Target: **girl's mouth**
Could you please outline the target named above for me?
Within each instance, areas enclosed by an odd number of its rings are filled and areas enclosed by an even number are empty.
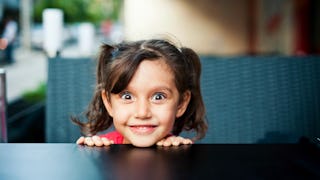
[[[131,125],[133,126],[129,126],[130,130],[134,133],[140,135],[146,135],[150,134],[154,132],[157,126],[153,125]]]

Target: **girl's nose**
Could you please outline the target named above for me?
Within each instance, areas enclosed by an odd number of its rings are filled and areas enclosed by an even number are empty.
[[[135,117],[139,119],[149,119],[151,116],[150,105],[148,101],[146,100],[142,100],[138,101],[136,108]]]

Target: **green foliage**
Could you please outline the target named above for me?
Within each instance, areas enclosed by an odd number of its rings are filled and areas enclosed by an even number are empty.
[[[99,23],[100,21],[105,20],[117,21],[119,19],[119,15],[123,4],[123,0],[34,0],[34,9],[33,16],[35,22],[42,22],[42,13],[44,9],[49,8],[57,8],[61,9],[64,13],[64,20],[66,23],[85,22]]]
[[[23,93],[22,98],[23,96],[23,99],[29,102],[35,102],[44,101],[46,97],[46,84],[44,83],[40,83],[38,87],[36,89],[27,91]]]

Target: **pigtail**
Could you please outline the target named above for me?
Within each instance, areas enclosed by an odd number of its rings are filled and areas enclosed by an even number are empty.
[[[186,119],[185,120],[183,129],[188,130],[194,129],[197,133],[195,140],[203,138],[208,128],[207,123],[205,119],[205,106],[202,98],[200,85],[201,65],[200,58],[192,49],[184,47],[180,49],[180,50],[184,58],[186,65],[186,70],[188,73],[189,77],[188,88],[191,92],[191,98],[185,114],[187,116],[182,118]]]
[[[96,86],[93,97],[89,105],[85,114],[88,120],[87,122],[82,122],[76,117],[71,117],[71,120],[76,124],[80,126],[81,131],[83,135],[85,135],[89,136],[94,135],[100,131],[104,130],[108,128],[112,125],[112,119],[109,115],[104,107],[104,106],[101,95],[102,90],[104,90],[105,86],[104,82],[106,77],[105,73],[109,62],[111,61],[112,57],[112,52],[114,48],[109,45],[105,44],[101,46],[100,54],[98,58],[98,62],[96,72]]]
[[[98,58],[98,63],[96,71],[96,78],[97,82],[96,82],[98,86],[105,81],[103,81],[105,77],[104,74],[106,69],[107,63],[111,61],[112,57],[112,52],[114,49],[114,47],[107,44],[105,44],[101,46],[100,52],[100,56]]]

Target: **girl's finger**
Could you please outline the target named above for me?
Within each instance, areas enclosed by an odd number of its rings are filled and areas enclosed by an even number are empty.
[[[166,138],[163,143],[163,146],[171,146],[172,145],[174,140],[176,136],[171,136],[167,138]]]
[[[192,140],[190,139],[184,139],[182,143],[185,144],[193,144]]]
[[[93,141],[95,146],[103,146],[104,145],[100,137],[98,136],[92,136],[92,141]]]
[[[83,144],[84,144],[85,139],[82,135],[76,142],[76,144],[80,144],[78,145]]]
[[[180,137],[180,136],[176,137],[172,140],[172,145],[174,146],[178,146],[183,143],[184,139],[185,138]]]
[[[104,138],[101,138],[103,145],[107,146],[111,146],[109,145],[113,144],[113,141],[110,141],[109,139],[102,137]]]
[[[84,143],[85,144],[89,146],[93,146],[94,144],[94,143],[91,137],[86,137]]]
[[[162,140],[158,141],[156,145],[161,146],[163,146],[164,140],[163,138]]]

